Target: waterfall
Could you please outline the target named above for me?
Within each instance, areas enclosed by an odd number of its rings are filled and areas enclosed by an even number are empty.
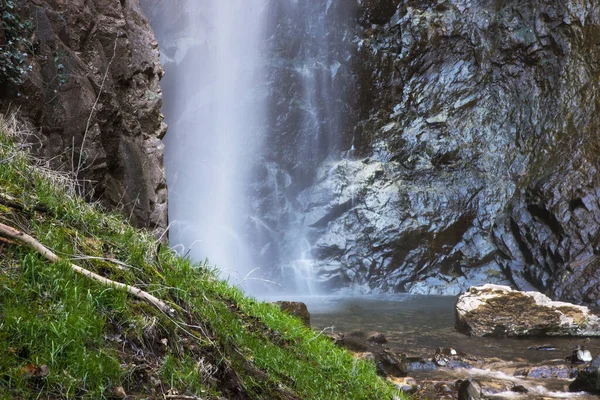
[[[180,252],[200,261],[207,258],[226,275],[231,274],[234,283],[244,278],[275,281],[287,290],[310,292],[315,290],[313,242],[310,228],[304,225],[304,209],[298,198],[313,182],[318,166],[327,159],[340,157],[343,149],[342,86],[346,83],[343,76],[349,74],[349,55],[338,42],[342,39],[349,40],[340,29],[338,35],[331,32],[346,15],[330,0],[182,0],[174,3],[166,0],[144,0],[143,4],[150,18],[160,43],[162,59],[167,73],[163,80],[164,110],[169,129],[166,139],[166,163],[169,188],[170,244]],[[245,284],[245,289],[264,290],[262,283],[259,287]]]

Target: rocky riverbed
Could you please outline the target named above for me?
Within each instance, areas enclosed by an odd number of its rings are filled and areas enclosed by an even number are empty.
[[[518,338],[469,336],[456,331],[455,308],[457,297],[450,296],[338,297],[306,297],[301,299],[308,307],[313,328],[331,336],[334,341],[353,352],[357,357],[375,360],[380,373],[407,391],[425,399],[514,398],[532,399],[563,398],[594,399],[595,395],[583,391],[584,387],[572,386],[577,376],[586,376],[584,370],[592,365],[588,358],[576,359],[581,346],[593,356],[600,354],[600,338],[533,337]]]

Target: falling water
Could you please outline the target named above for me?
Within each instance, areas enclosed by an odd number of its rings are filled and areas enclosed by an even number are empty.
[[[310,229],[303,224],[303,210],[297,199],[301,192],[312,184],[319,165],[329,158],[343,158],[341,137],[343,126],[340,93],[344,73],[348,74],[348,57],[340,50],[339,37],[329,32],[344,14],[328,0],[182,0],[175,2],[164,0],[143,0],[160,43],[162,58],[167,74],[163,80],[164,108],[169,130],[166,140],[166,163],[169,187],[170,242],[173,247],[197,260],[208,259],[222,271],[242,279],[253,270],[252,277],[278,281],[287,289],[311,293],[314,289],[314,254]]]
[[[265,0],[210,1],[182,0],[177,2],[161,1],[147,1],[145,6],[149,11],[161,42],[162,60],[168,73],[162,85],[166,94],[165,109],[169,132],[165,140],[166,150],[165,156],[169,187],[170,243],[179,251],[197,260],[207,258],[222,271],[243,277],[252,268],[249,264],[249,250],[243,237],[243,221],[248,213],[245,194],[248,162],[260,148],[264,112],[261,43],[263,39]]]

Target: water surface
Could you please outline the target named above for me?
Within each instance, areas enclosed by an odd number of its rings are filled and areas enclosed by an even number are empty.
[[[532,363],[543,362],[554,359],[563,359],[570,354],[575,345],[581,344],[591,351],[593,355],[600,353],[600,339],[568,338],[532,338],[524,339],[502,338],[477,338],[467,336],[456,331],[454,308],[456,296],[424,296],[400,295],[387,297],[305,297],[298,300],[305,302],[311,314],[311,323],[314,329],[322,329],[333,326],[335,332],[347,332],[355,330],[382,332],[388,339],[390,346],[404,353],[431,357],[437,347],[451,347],[471,355],[489,358],[497,357],[507,361],[523,360]],[[557,349],[553,351],[527,350],[532,346],[540,346],[548,344]]]

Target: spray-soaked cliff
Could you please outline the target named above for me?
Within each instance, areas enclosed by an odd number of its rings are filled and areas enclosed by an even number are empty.
[[[339,217],[332,218],[321,239],[323,250],[336,250],[347,278],[373,286],[416,291],[442,291],[480,281],[507,280],[523,289],[531,286],[569,300],[595,302],[598,235],[598,128],[597,109],[600,11],[594,2],[445,1],[441,2],[408,1],[399,3],[397,10],[378,21],[363,19],[357,35],[360,106],[372,138],[361,145],[361,151],[370,156],[344,168],[353,168],[359,178],[348,181],[363,196],[359,206]],[[341,237],[354,239],[338,246]]]
[[[521,288],[534,287],[563,299],[595,303],[597,294],[599,233],[598,120],[600,9],[592,1],[420,1],[376,0],[353,3],[338,1],[298,1],[295,7],[305,8],[304,19],[290,18],[289,9],[267,2],[273,11],[271,29],[263,44],[271,66],[265,78],[274,95],[268,99],[264,161],[255,174],[254,208],[264,229],[251,237],[260,245],[259,257],[270,253],[271,277],[285,279],[284,267],[297,258],[291,248],[301,235],[308,250],[312,277],[329,287],[359,286],[367,289],[435,293],[455,292],[475,282],[507,282]],[[319,69],[284,68],[311,53],[322,73],[319,88],[334,91],[328,102],[302,97],[302,70],[307,76]],[[323,140],[309,145],[311,157],[308,163],[298,144],[318,132],[330,132],[340,131],[335,140]],[[319,21],[325,21],[327,32],[319,34]]]

